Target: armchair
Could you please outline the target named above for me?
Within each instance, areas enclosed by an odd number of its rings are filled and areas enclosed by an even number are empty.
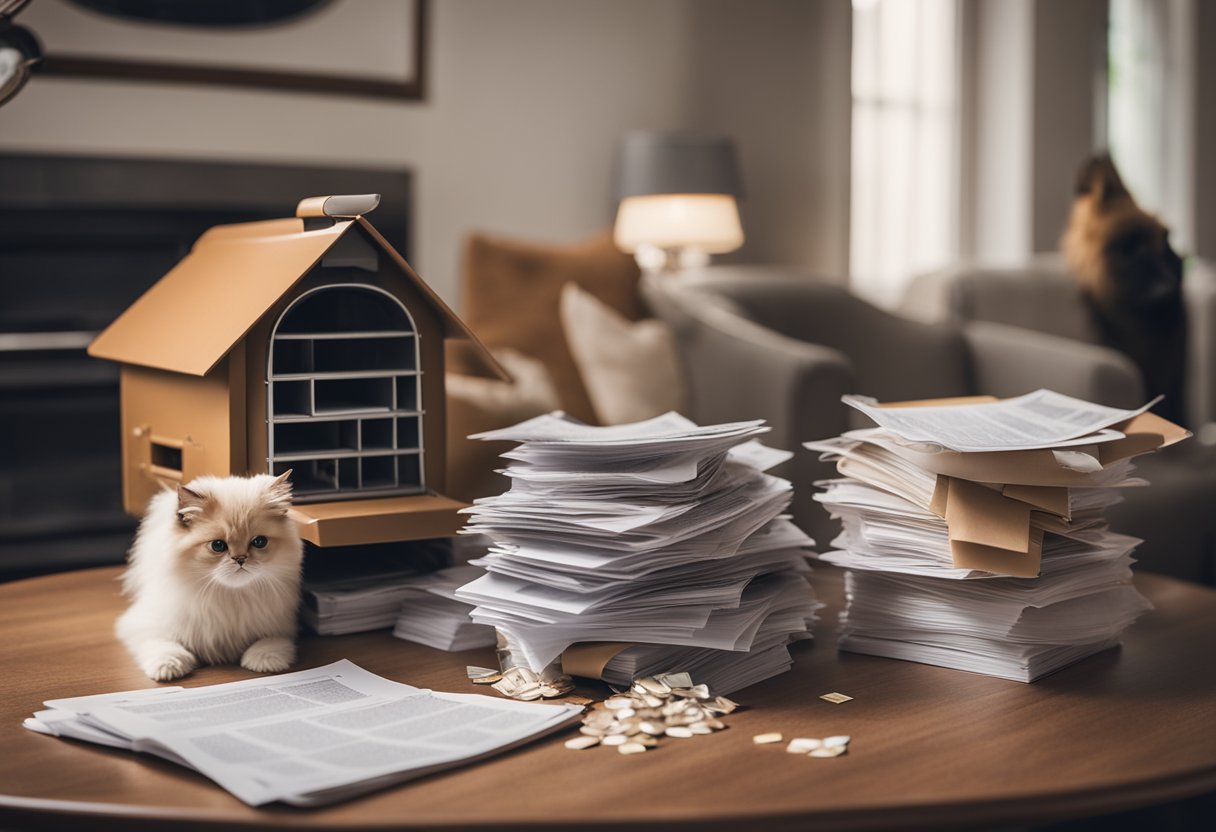
[[[833,469],[799,447],[803,441],[833,436],[866,422],[839,401],[842,394],[857,392],[888,401],[985,393],[1008,397],[1043,387],[1115,406],[1138,405],[1143,389],[1133,363],[1124,356],[1104,348],[989,322],[927,324],[890,314],[830,283],[788,270],[722,266],[674,275],[648,275],[641,289],[652,311],[673,327],[691,396],[691,415],[701,423],[765,417],[774,429],[767,442],[797,452],[784,473],[795,483],[794,516],[823,546],[835,536],[834,523],[812,497],[814,480],[832,476]]]
[[[1042,254],[1016,266],[995,267],[961,264],[913,279],[901,303],[900,313],[926,321],[988,321],[1002,323],[1092,344],[1099,341],[1078,287],[1058,254]],[[1186,418],[1193,431],[1216,421],[1216,270],[1210,262],[1194,259],[1188,261],[1183,285],[1188,327],[1185,393]]]

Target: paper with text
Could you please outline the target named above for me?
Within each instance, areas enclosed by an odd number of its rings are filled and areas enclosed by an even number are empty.
[[[1146,411],[1159,401],[1160,397],[1135,410],[1110,408],[1042,389],[1016,398],[988,403],[941,406],[883,407],[872,399],[858,396],[843,396],[843,402],[867,415],[884,429],[908,442],[927,443],[962,452],[1006,451],[1059,447],[1089,437]],[[1117,432],[1107,432],[1097,439],[1089,438],[1088,442],[1121,438]]]
[[[570,723],[582,713],[579,706],[517,702],[476,694],[441,693],[387,680],[344,660],[312,670],[199,688],[113,694],[47,702],[51,712],[38,712],[26,725],[32,730],[156,754],[202,773],[251,806],[280,801],[302,806],[319,805],[504,751]]]

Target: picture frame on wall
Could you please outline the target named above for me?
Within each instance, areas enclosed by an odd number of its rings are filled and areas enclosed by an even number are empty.
[[[37,71],[42,76],[230,86],[413,101],[425,99],[428,0],[209,0],[205,4],[186,0],[36,0],[26,8],[20,21],[39,39],[45,56]]]

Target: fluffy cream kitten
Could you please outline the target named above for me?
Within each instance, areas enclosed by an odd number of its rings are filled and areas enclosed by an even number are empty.
[[[122,579],[124,593],[132,599],[131,607],[117,620],[116,632],[142,670],[154,681],[167,681],[184,676],[201,664],[239,663],[254,672],[277,672],[287,669],[294,660],[302,549],[295,523],[287,515],[292,499],[288,472],[277,478],[267,475],[222,478],[207,476],[154,497],[140,526]]]

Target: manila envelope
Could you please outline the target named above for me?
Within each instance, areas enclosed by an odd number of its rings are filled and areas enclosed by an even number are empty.
[[[1067,487],[1051,486],[1004,485],[1001,490],[1004,496],[1027,504],[1041,511],[1067,520],[1071,520],[1071,509],[1069,491]]]
[[[597,679],[602,678],[603,670],[613,657],[633,645],[629,643],[611,642],[585,642],[574,644],[566,648],[561,657],[563,671],[566,675]]]
[[[1039,576],[1044,532],[1039,528],[1031,528],[1030,533],[1030,544],[1026,552],[1014,552],[967,542],[951,540],[950,544],[954,565],[958,568],[978,570],[1017,577],[1033,578]]]
[[[1078,530],[1068,509],[1068,488],[1017,486],[995,487],[939,475],[929,509],[946,521],[954,564],[958,568],[970,568],[1022,577],[1033,577],[1038,575],[1044,531],[1065,535]],[[1103,521],[1095,520],[1089,525],[1098,525]]]
[[[1006,496],[1002,492],[974,482],[939,476],[930,508],[946,521],[953,563],[956,568],[974,569],[1019,577],[1035,577],[1039,574],[1044,530],[1032,522],[1032,516],[1039,513],[1029,503]]]

